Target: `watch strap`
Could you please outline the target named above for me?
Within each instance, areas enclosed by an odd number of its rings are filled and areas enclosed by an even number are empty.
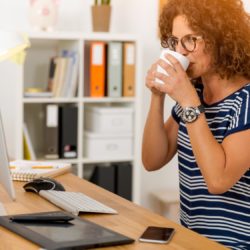
[[[205,107],[201,104],[196,108],[199,110],[200,114],[205,112]]]

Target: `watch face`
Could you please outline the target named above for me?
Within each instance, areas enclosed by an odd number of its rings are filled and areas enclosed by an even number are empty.
[[[196,112],[196,109],[191,107],[187,107],[189,108],[185,108],[183,111],[182,116],[182,120],[185,122],[190,123],[196,120],[198,116]]]

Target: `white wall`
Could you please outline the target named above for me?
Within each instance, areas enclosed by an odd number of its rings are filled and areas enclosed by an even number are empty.
[[[144,84],[144,79],[147,69],[158,56],[160,51],[160,45],[157,36],[158,1],[154,0],[112,0],[113,11],[112,16],[111,32],[123,32],[127,33],[129,32],[138,34],[142,40],[143,50],[143,68],[142,70],[143,74],[141,84]],[[60,11],[57,29],[64,30],[80,30],[86,32],[91,31],[90,6],[94,0],[60,0]],[[141,188],[142,205],[150,208],[154,208],[149,194],[153,191],[162,188],[178,188],[177,165],[176,158],[169,165],[169,167],[153,173],[148,173],[142,169]],[[13,29],[29,29],[28,12],[29,0],[0,0],[0,28]],[[144,123],[150,100],[150,92],[144,87],[143,98],[143,123]],[[168,100],[166,103],[166,115],[168,115],[172,105],[172,101]],[[250,12],[250,0],[244,0],[246,9]]]
[[[246,11],[250,12],[250,1],[248,0],[243,0],[244,6],[246,10]]]

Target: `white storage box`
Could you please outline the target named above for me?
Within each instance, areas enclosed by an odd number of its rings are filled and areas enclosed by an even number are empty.
[[[133,109],[132,107],[120,106],[119,107],[115,106],[91,106],[86,108],[85,126],[86,130],[98,133],[132,133],[133,129]]]
[[[133,154],[133,135],[131,134],[116,135],[112,134],[100,134],[89,132],[85,132],[84,145],[84,153],[85,157],[93,159],[124,158],[132,158]]]

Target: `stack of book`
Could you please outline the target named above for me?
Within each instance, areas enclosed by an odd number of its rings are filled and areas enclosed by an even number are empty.
[[[70,105],[64,105],[60,106],[57,104],[45,104],[45,113],[44,136],[44,148],[42,152],[35,152],[34,146],[27,126],[24,122],[23,128],[24,144],[24,159],[29,160],[37,160],[37,153],[39,153],[39,157],[43,156],[44,158],[49,159],[57,159],[62,158],[66,159],[77,158],[77,140],[78,116],[77,114],[78,110],[76,106]]]
[[[79,68],[79,55],[77,51],[71,50],[65,50],[60,51],[59,55],[50,58],[49,63],[48,82],[46,88],[36,88],[32,87],[25,89],[24,97],[35,98],[39,97],[42,98],[61,97],[72,98],[76,96]]]
[[[49,72],[48,91],[52,91],[53,97],[69,97],[67,98],[75,97],[77,89],[78,68],[79,62],[79,56],[77,52],[75,51],[67,50],[63,50],[60,56],[52,57],[50,60]]]
[[[44,90],[46,89],[38,88],[27,88],[24,93],[24,97],[37,98],[49,98],[53,97],[53,93],[50,91]]]
[[[45,158],[49,159],[68,158],[77,158],[77,123],[78,119],[77,111],[77,107],[68,105],[62,106],[57,105],[59,104],[47,104],[45,112],[46,118],[45,131],[45,141],[44,146]]]

